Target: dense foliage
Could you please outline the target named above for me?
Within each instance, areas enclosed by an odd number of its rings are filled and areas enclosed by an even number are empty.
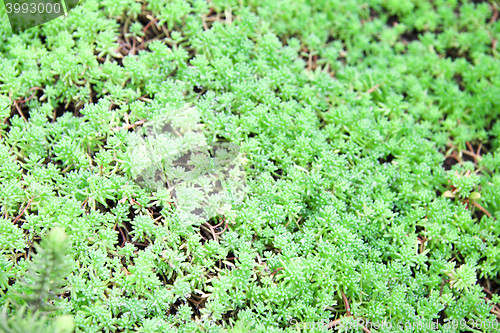
[[[329,328],[342,330],[345,323],[359,319],[397,324],[435,322],[441,332],[490,332],[500,316],[500,223],[500,78],[498,5],[494,2],[446,0],[424,1],[366,0],[189,0],[85,0],[66,16],[16,35],[12,33],[2,4],[0,27],[0,294],[0,330],[15,332],[34,330],[92,332],[290,332],[300,330],[303,323],[324,322]],[[195,176],[171,163],[196,147],[215,147],[226,142],[238,146],[238,156],[228,158],[240,167],[225,171],[226,180],[238,178],[230,171],[244,168],[245,190],[236,194],[233,187],[211,191],[220,178]],[[143,127],[166,118],[178,136],[149,136]],[[431,328],[371,328],[359,326],[358,332],[428,332]],[[205,165],[192,154],[187,165]],[[137,151],[137,137],[142,139],[148,150]],[[172,179],[186,179],[181,190]],[[450,322],[462,321],[467,327],[450,326]],[[207,215],[192,213],[201,207]],[[149,182],[142,179],[147,168]]]

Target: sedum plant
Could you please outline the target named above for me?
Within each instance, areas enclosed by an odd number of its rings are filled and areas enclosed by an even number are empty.
[[[441,332],[496,332],[499,315],[500,220],[499,113],[498,5],[493,1],[406,1],[376,0],[242,1],[84,0],[66,16],[14,35],[7,20],[0,20],[0,272],[0,331],[100,332],[297,332],[315,325],[311,331],[414,332],[419,330],[397,324],[432,324]],[[367,323],[388,322],[393,328],[377,329]]]
[[[2,332],[56,332],[61,333],[74,331],[74,323],[72,317],[68,315],[64,315],[52,318],[57,309],[53,303],[59,301],[58,295],[64,292],[65,279],[70,272],[72,268],[68,261],[67,253],[67,236],[62,228],[54,228],[43,238],[41,243],[35,247],[37,251],[27,268],[17,286],[20,293],[12,289],[12,297],[15,303],[14,309],[10,311],[8,302],[4,305],[0,317],[0,328]],[[13,265],[4,263],[2,269],[8,268]],[[4,278],[13,278],[12,274],[7,274]]]

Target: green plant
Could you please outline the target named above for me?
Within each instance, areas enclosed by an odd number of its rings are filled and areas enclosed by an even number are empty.
[[[475,320],[497,324],[500,312],[496,292],[500,270],[500,205],[499,112],[498,5],[486,2],[445,0],[404,2],[388,0],[165,1],[161,0],[115,1],[84,0],[66,16],[20,34],[12,34],[6,20],[0,20],[0,303],[4,308],[2,324],[15,331],[10,317],[18,303],[17,322],[51,330],[58,316],[72,316],[76,332],[242,332],[292,332],[306,322],[341,330],[341,322],[434,323],[444,332],[461,332],[445,323]],[[57,239],[47,242],[43,236],[56,227],[67,232],[66,245],[57,251]],[[54,266],[51,262],[65,254],[74,260],[72,267]],[[60,279],[43,279],[52,269]],[[475,331],[492,332],[485,326]]]
[[[40,245],[36,246],[36,253],[23,275],[23,279],[19,281],[18,288],[21,292],[13,291],[14,309],[11,313],[8,301],[3,307],[0,317],[0,328],[2,332],[71,332],[75,329],[72,317],[67,315],[59,316],[54,319],[48,317],[58,310],[53,303],[59,301],[58,295],[64,292],[65,278],[73,270],[66,255],[67,249],[67,236],[62,228],[53,228],[43,239]],[[3,270],[13,265],[2,265]],[[7,273],[6,278],[13,278],[12,274]],[[7,315],[10,311],[12,316]]]

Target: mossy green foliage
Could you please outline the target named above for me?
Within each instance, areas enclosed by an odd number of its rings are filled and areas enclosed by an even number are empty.
[[[65,277],[72,272],[72,268],[67,253],[68,238],[62,228],[56,227],[45,236],[40,245],[35,245],[37,253],[33,256],[33,260],[28,263],[28,269],[23,273],[24,277],[18,285],[23,292],[13,292],[14,298],[8,301],[13,301],[15,310],[13,313],[8,313],[9,305],[4,305],[3,310],[0,314],[0,330],[7,333],[44,332],[68,333],[74,331],[74,321],[70,315],[62,315],[55,319],[48,315],[55,313],[57,309],[51,302],[57,303],[61,300],[57,295],[64,292]],[[4,278],[8,276],[5,272],[6,268],[11,268],[3,266]]]
[[[437,322],[443,332],[460,332],[466,329],[445,326],[448,321],[473,320],[485,324],[476,331],[492,332],[486,325],[497,322],[499,296],[487,293],[500,279],[500,121],[500,62],[498,56],[500,25],[495,2],[358,0],[186,1],[86,0],[67,16],[20,34],[12,34],[7,19],[0,22],[0,296],[5,311],[14,315],[13,301],[30,304],[30,297],[20,297],[40,237],[56,226],[64,229],[68,236],[67,250],[73,270],[60,282],[68,291],[57,296],[57,310],[51,316],[72,315],[77,332],[195,332],[277,332],[298,330],[294,323],[332,322],[341,318],[397,323]],[[175,115],[187,105],[197,108],[207,142],[228,141],[238,145],[247,160],[247,198],[225,213],[203,224],[180,217],[168,188],[148,189],[136,182],[131,171],[127,143],[140,123],[167,115],[180,124],[194,121]],[[414,332],[395,328],[381,332]]]

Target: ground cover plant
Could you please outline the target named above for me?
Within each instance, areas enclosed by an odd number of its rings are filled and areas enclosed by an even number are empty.
[[[0,332],[289,332],[302,331],[389,332],[499,332],[500,226],[500,80],[498,4],[494,1],[292,0],[192,0],[84,0],[66,16],[14,35],[1,5],[0,35]],[[216,154],[214,147],[236,147],[233,153]],[[211,162],[211,172],[190,172]],[[387,322],[381,329],[369,324]],[[157,129],[153,137],[147,125]]]

